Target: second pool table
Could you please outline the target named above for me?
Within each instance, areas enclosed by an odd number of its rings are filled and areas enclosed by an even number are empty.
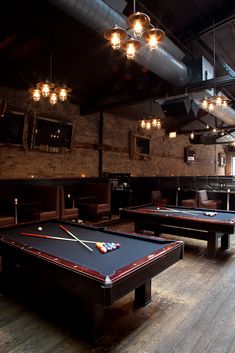
[[[135,232],[142,232],[145,230],[149,230],[154,231],[156,236],[163,233],[178,235],[185,237],[200,239],[207,241],[207,254],[209,258],[214,258],[216,255],[216,250],[218,246],[218,239],[221,238],[221,249],[228,249],[230,245],[230,234],[233,234],[235,230],[235,212],[232,212],[220,210],[215,210],[187,208],[172,206],[160,206],[158,207],[153,204],[147,204],[138,206],[120,209],[120,214],[122,218],[131,220],[135,222]],[[212,216],[208,215],[208,212],[216,213]]]

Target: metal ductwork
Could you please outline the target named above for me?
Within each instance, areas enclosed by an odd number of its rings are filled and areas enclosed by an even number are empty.
[[[109,28],[111,28],[117,25],[125,29],[126,17],[118,13],[109,6],[103,0],[51,0],[49,1],[65,12],[79,21],[102,35]],[[145,45],[137,53],[134,60],[139,64],[175,86],[186,84],[189,80],[188,68],[185,64],[177,59],[161,46],[160,45],[156,51],[152,52]],[[169,41],[167,41],[167,46],[169,49]]]

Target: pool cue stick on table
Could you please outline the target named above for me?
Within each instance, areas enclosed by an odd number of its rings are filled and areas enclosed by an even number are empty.
[[[59,225],[60,228],[64,230],[64,231],[75,239],[82,245],[88,249],[89,251],[93,252],[93,249],[92,249],[84,243],[72,233],[62,225]]]
[[[22,232],[19,234],[26,236],[36,237],[50,239],[59,240],[63,240],[77,242],[77,239],[73,238],[72,239],[70,238],[66,238],[54,236],[48,235],[39,234],[35,233],[30,233]],[[87,243],[91,243],[95,244],[98,242],[96,241],[83,240],[81,239],[82,242]]]
[[[196,216],[197,215],[199,214],[197,213],[193,211],[193,212],[181,210],[171,209],[173,208],[164,207],[164,210],[158,209],[158,211],[169,211],[175,213],[183,213]]]

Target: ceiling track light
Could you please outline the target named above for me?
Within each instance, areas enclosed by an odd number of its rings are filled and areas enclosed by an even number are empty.
[[[134,13],[127,18],[126,23],[127,29],[124,29],[116,25],[112,28],[107,30],[104,34],[105,38],[110,41],[111,45],[114,50],[117,50],[121,48],[125,50],[128,59],[134,59],[135,53],[143,44],[139,42],[142,40],[148,44],[150,51],[157,49],[158,43],[162,41],[165,35],[164,31],[160,29],[154,27],[150,22],[150,17],[143,13],[135,11],[135,0],[133,1],[134,7]]]

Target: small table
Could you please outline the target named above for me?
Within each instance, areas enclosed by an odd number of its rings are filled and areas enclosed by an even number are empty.
[[[158,274],[182,258],[183,254],[183,242],[160,239],[108,230],[66,222],[54,221],[36,222],[0,229],[0,253],[2,257],[2,264],[3,278],[9,278],[12,273],[17,273],[17,264],[21,263],[28,268],[49,278],[62,286],[66,283],[66,289],[74,292],[86,303],[85,307],[87,312],[86,319],[89,325],[89,336],[94,340],[98,338],[103,334],[104,308],[111,306],[114,302],[133,290],[135,291],[135,304],[143,306],[151,302],[151,279]],[[58,225],[62,225],[76,236],[83,240],[96,242],[100,241],[109,243],[113,242],[122,244],[119,249],[103,254],[97,249],[95,243],[86,243],[93,249],[92,253],[62,230]],[[50,235],[70,239],[66,240],[48,239],[23,235],[22,232],[31,234]],[[38,226],[43,227],[40,232]]]
[[[146,205],[137,206],[121,209],[120,212],[121,217],[135,222],[135,232],[142,232],[145,230],[149,230],[154,231],[156,236],[163,233],[178,235],[186,237],[199,239],[207,241],[207,254],[209,258],[214,258],[216,255],[216,251],[218,244],[218,239],[221,238],[221,249],[228,249],[230,245],[230,234],[233,234],[235,230],[235,212],[231,212],[219,210],[213,210],[177,207],[173,206],[159,208],[152,204],[148,204]],[[213,217],[204,214],[206,212],[217,212]]]

